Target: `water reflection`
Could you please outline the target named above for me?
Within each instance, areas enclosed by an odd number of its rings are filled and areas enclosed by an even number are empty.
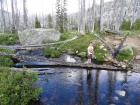
[[[45,75],[39,75],[40,80],[39,83],[43,88],[43,92],[41,94],[40,92],[39,100],[40,98],[42,104],[45,105],[54,105],[52,104],[59,105],[112,105],[110,104],[119,105],[140,105],[140,74],[128,72],[120,72],[110,71],[100,70],[102,71],[96,70],[77,69],[71,68],[57,68],[54,70],[55,74],[48,75],[49,79],[49,82],[45,81]]]

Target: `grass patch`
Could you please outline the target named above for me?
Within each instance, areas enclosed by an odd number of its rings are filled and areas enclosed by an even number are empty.
[[[64,41],[73,37],[77,34],[76,33],[71,31],[66,32],[62,33],[61,38],[60,36],[60,41]]]
[[[94,54],[96,58],[97,61],[104,61],[105,57],[105,54],[108,52],[103,49],[108,49],[106,47],[102,48],[100,48],[101,43],[96,43],[94,46]]]
[[[49,47],[45,48],[45,53],[46,57],[54,56],[55,57],[59,57],[60,56],[60,52],[54,49],[49,49],[47,48]]]
[[[7,45],[14,44],[17,39],[18,41],[18,35],[16,34],[0,34],[0,44],[3,45]]]
[[[136,35],[140,34],[140,30],[121,30],[124,34],[128,34],[129,32],[129,35]]]
[[[0,68],[0,78],[1,76],[0,83],[0,105],[27,105],[30,100],[34,98],[37,98],[40,92],[41,92],[41,88],[36,86],[35,88],[34,84],[38,79],[36,74],[30,72],[22,71],[12,71],[7,68]]]

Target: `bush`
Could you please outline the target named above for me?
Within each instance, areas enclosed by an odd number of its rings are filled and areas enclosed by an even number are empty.
[[[120,51],[119,52],[117,55],[117,60],[121,61],[126,60],[130,60],[132,57],[131,51],[129,49]]]
[[[60,56],[60,52],[55,50],[56,49],[47,49],[46,47],[45,51],[45,55],[48,57],[52,55],[56,56],[54,57],[59,57]]]
[[[0,44],[5,45],[14,44],[17,39],[18,41],[18,35],[16,34],[3,34],[1,35],[0,36]]]
[[[0,83],[0,105],[27,105],[30,100],[34,98],[37,98],[39,93],[41,92],[41,88],[36,86],[34,86],[34,84],[38,79],[36,74],[24,71],[11,71],[7,68],[0,68],[0,78],[1,76]]]
[[[124,18],[121,26],[121,30],[130,30],[130,26],[131,24],[130,20],[128,21],[127,22]]]
[[[104,61],[105,55],[107,51],[105,51],[102,49],[100,49],[100,43],[96,43],[94,46],[94,54],[95,56],[97,61]]]
[[[10,58],[12,57],[4,56],[0,56],[0,67],[9,67],[13,65],[14,64],[12,59]],[[0,52],[4,52],[12,54],[14,54],[14,52],[15,51],[11,50],[0,48]]]
[[[138,19],[133,23],[132,28],[132,30],[140,30],[140,19]]]
[[[14,64],[12,59],[10,57],[6,56],[0,56],[0,67],[9,67],[13,65]]]

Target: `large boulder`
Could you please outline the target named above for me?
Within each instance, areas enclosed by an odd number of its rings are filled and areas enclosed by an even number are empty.
[[[42,44],[45,40],[45,42],[50,40],[57,41],[59,40],[61,35],[60,32],[52,29],[44,29],[38,28],[40,29],[27,29],[23,31],[19,31],[18,34],[20,42],[22,45],[29,45]]]

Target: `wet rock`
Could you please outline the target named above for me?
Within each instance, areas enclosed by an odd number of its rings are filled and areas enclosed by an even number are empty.
[[[72,55],[76,54],[75,53],[71,51],[68,51],[67,54]]]
[[[49,98],[45,97],[41,100],[41,102],[45,102],[49,100],[47,99]]]
[[[114,91],[117,93],[115,94],[119,94],[117,95],[124,97],[126,93],[125,91],[119,90]]]
[[[21,50],[17,52],[20,54],[25,54],[30,52],[26,50],[25,50]]]
[[[30,51],[28,52],[32,51],[32,48],[26,48],[26,51]]]
[[[82,52],[77,55],[81,57],[82,55],[86,55],[86,53],[84,52]]]
[[[138,60],[140,60],[140,55],[136,55],[135,59]]]
[[[114,97],[113,98],[114,101],[118,101],[120,99],[116,96]]]
[[[83,86],[79,83],[75,83],[76,86],[80,87]]]

